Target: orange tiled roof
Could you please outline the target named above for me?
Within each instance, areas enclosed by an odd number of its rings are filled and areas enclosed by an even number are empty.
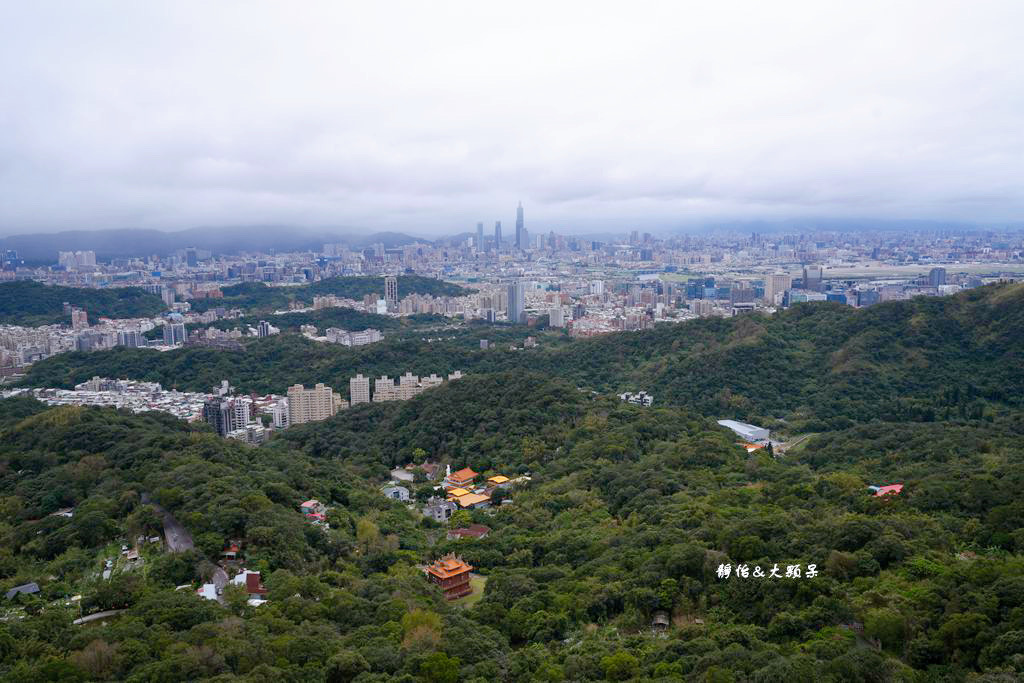
[[[457,557],[449,555],[441,558],[431,565],[427,567],[426,571],[432,575],[440,579],[445,579],[471,571],[474,567],[463,561],[461,557]]]
[[[461,470],[454,472],[450,475],[450,479],[454,481],[466,481],[471,480],[477,476],[477,473],[468,467]]]
[[[468,493],[468,494],[461,496],[456,499],[458,503],[461,507],[468,507],[486,501],[490,500],[490,496],[483,494]]]

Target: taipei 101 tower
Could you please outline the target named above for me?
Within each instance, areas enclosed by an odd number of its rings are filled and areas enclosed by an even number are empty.
[[[520,201],[517,210],[515,240],[515,245],[517,249],[522,250],[526,248],[526,236],[524,224],[524,210],[521,202]]]

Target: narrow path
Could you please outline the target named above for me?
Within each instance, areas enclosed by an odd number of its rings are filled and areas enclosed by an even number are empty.
[[[774,446],[775,450],[778,454],[782,454],[811,437],[816,435],[816,433],[808,433],[802,435],[791,441]]]
[[[125,609],[114,609],[95,613],[72,621],[73,625],[80,625],[112,616],[125,611]]]

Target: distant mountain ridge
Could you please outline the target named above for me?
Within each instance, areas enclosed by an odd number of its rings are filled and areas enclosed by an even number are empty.
[[[433,243],[403,233],[383,232],[361,236],[323,229],[311,229],[269,225],[262,226],[201,227],[171,232],[148,229],[124,229],[84,230],[16,235],[0,238],[0,248],[17,250],[20,258],[30,262],[56,262],[58,251],[93,250],[99,260],[153,255],[164,256],[187,247],[194,247],[218,254],[233,254],[245,251],[277,251],[320,250],[325,243],[343,243],[354,249],[360,249],[381,242],[387,249],[416,242]]]

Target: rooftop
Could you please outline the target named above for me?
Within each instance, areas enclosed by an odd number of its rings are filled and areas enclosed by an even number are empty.
[[[471,480],[477,476],[477,473],[468,467],[452,473],[449,478],[454,481],[467,481]]]
[[[450,554],[439,559],[426,568],[426,572],[440,579],[445,579],[471,571],[473,567],[462,560],[462,558]]]
[[[458,504],[462,507],[469,507],[490,500],[490,496],[483,494],[468,493],[468,494],[458,497],[457,500]]]

